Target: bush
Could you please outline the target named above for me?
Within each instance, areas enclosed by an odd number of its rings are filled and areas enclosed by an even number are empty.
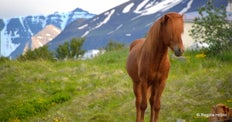
[[[0,57],[0,62],[6,62],[11,60],[7,57]]]
[[[79,56],[84,54],[84,50],[81,49],[82,46],[85,40],[84,38],[74,38],[69,42],[65,42],[64,44],[59,46],[56,51],[56,56],[58,59],[73,58],[77,58]]]
[[[227,17],[225,8],[217,8],[214,6],[213,5],[212,1],[208,1],[205,7],[203,7],[198,10],[200,17],[196,18],[194,21],[193,29],[190,32],[190,36],[192,36],[195,40],[196,41],[203,42],[209,44],[209,48],[205,50],[209,55],[213,55],[218,54],[224,50],[229,48],[231,47],[232,39],[231,32],[232,34],[232,24],[226,20],[226,16]]]
[[[7,109],[1,110],[0,109],[0,114],[5,114],[5,116],[0,116],[0,121],[5,121],[9,120],[13,118],[13,119],[17,118],[20,119],[24,119],[31,116],[34,116],[40,113],[43,113],[49,110],[52,106],[57,104],[61,104],[69,100],[71,97],[70,93],[65,91],[60,91],[55,94],[50,96],[50,97],[45,99],[45,98],[32,99],[32,100],[20,102],[10,105]]]
[[[106,51],[121,50],[120,49],[124,48],[124,45],[121,43],[113,41],[110,41],[105,48]]]
[[[18,60],[22,61],[31,60],[53,60],[53,54],[50,50],[49,52],[48,46],[44,46],[33,50],[28,50],[24,55],[20,55],[18,58]]]

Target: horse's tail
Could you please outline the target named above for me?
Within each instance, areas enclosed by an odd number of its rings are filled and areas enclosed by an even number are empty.
[[[146,40],[143,38],[142,39],[138,39],[134,41],[130,44],[130,52],[134,46],[135,48],[135,44],[136,46],[138,42]]]

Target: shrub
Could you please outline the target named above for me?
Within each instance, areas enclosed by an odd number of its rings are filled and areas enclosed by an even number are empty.
[[[6,62],[10,60],[8,57],[0,57],[0,62]]]
[[[64,44],[59,46],[56,50],[56,57],[59,59],[64,59],[68,57],[69,51],[69,44],[70,43],[66,42]]]
[[[24,54],[20,55],[18,58],[18,60],[22,61],[31,60],[53,60],[53,54],[50,50],[49,52],[48,46],[44,46],[33,50],[29,50]]]
[[[197,41],[203,42],[209,44],[209,48],[207,49],[206,50],[208,54],[214,55],[219,53],[225,49],[229,49],[232,42],[232,35],[231,37],[232,29],[232,24],[226,20],[226,16],[227,17],[225,8],[217,8],[214,6],[213,5],[212,1],[208,1],[205,7],[200,8],[198,11],[198,12],[200,16],[201,17],[195,18],[193,28],[190,32],[190,36],[191,36]]]
[[[66,42],[62,45],[59,46],[56,51],[56,56],[58,59],[73,58],[77,58],[79,56],[84,54],[84,50],[81,49],[82,46],[85,40],[84,38],[73,38],[70,42]]]
[[[124,48],[124,45],[121,43],[114,41],[110,41],[105,48],[106,51],[121,50],[120,49]]]

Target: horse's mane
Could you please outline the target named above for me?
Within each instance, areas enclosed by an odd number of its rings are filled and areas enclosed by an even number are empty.
[[[156,40],[154,39],[157,39],[160,33],[160,20],[159,20],[155,22],[150,29],[147,35],[146,42],[152,42]],[[150,44],[148,44],[148,46],[153,46]],[[153,41],[150,41],[151,40]]]

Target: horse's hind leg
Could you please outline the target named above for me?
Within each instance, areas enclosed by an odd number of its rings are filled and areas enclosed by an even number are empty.
[[[146,94],[147,88],[147,84],[142,84],[138,82],[136,84],[135,81],[133,86],[134,88],[134,92],[136,99],[135,103],[136,105],[136,122],[144,122],[144,117],[145,111],[147,107],[147,99]]]

